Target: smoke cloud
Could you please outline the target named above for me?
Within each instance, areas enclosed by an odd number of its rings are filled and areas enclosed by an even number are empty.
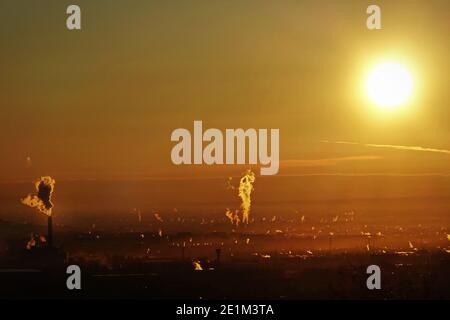
[[[239,188],[239,197],[241,198],[242,204],[241,202],[242,216],[242,222],[248,224],[249,220],[250,209],[251,203],[251,194],[254,189],[253,186],[254,181],[255,183],[255,177],[254,173],[250,170],[247,170],[244,176],[241,178]]]
[[[200,261],[193,261],[192,264],[194,268],[195,271],[203,271],[203,267],[201,265]]]
[[[239,226],[241,220],[238,214],[237,209],[235,212],[231,212],[228,208],[225,214],[226,216],[230,221],[233,225]]]
[[[253,184],[255,181],[255,175],[251,170],[247,170],[244,175],[240,180],[239,188],[239,192],[238,194],[241,199],[241,203],[240,207],[242,211],[242,220],[239,215],[239,210],[232,211],[227,209],[225,213],[226,217],[230,220],[231,224],[237,226],[242,222],[248,224],[251,204],[251,194],[254,189]],[[231,183],[232,178],[227,179],[227,189],[235,190],[235,187]]]
[[[53,191],[54,191],[55,181],[52,177],[48,176],[43,176],[37,181],[35,183],[36,194],[30,194],[21,200],[21,203],[28,206],[33,208],[37,208],[40,212],[45,214],[51,217],[52,213],[53,204],[51,200]]]
[[[164,222],[163,218],[157,213],[154,213],[154,216],[156,220],[162,223]]]

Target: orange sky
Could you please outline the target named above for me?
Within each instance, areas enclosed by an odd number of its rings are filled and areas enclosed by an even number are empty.
[[[183,1],[130,2],[126,1],[77,1],[82,9],[82,31],[70,32],[65,29],[65,9],[71,1],[7,1],[0,4],[1,63],[0,126],[0,181],[31,181],[41,175],[53,175],[58,181],[79,180],[198,179],[212,177],[239,176],[247,167],[175,167],[170,160],[170,133],[177,128],[184,127],[192,130],[193,120],[202,120],[205,127],[226,128],[280,128],[280,176],[323,176],[347,175],[367,177],[368,195],[375,175],[399,177],[398,184],[407,186],[403,176],[429,176],[441,178],[449,175],[450,125],[448,39],[450,3],[446,0],[396,1],[376,1],[382,7],[383,31],[368,31],[365,26],[367,1],[199,1],[194,4]],[[415,98],[400,113],[384,114],[375,111],[359,92],[365,69],[374,61],[384,57],[397,57],[410,65],[418,81]],[[285,192],[272,186],[268,177],[264,189],[282,199]],[[318,188],[314,196],[331,197],[334,190]],[[196,183],[198,189],[187,191],[194,197],[209,187]],[[426,180],[430,190],[442,184]],[[398,146],[445,150],[440,152]],[[445,194],[445,189],[437,187],[437,194]],[[291,188],[297,188],[295,181],[290,181]],[[164,196],[169,200],[172,195],[167,191]]]

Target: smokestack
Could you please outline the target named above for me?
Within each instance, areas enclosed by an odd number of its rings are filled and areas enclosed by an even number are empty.
[[[216,251],[217,263],[220,263],[221,249],[222,248],[218,248],[214,251]]]
[[[48,216],[48,228],[47,243],[49,248],[53,247],[53,233],[52,220],[52,216]]]
[[[53,209],[52,196],[54,189],[55,181],[52,177],[48,176],[43,176],[35,182],[35,186],[36,194],[30,194],[21,200],[22,204],[35,208],[40,212],[47,215],[48,222],[48,226],[47,243],[48,247],[53,247],[53,237],[52,214],[52,207]]]
[[[329,253],[331,253],[332,249],[332,242],[334,234],[334,232],[330,232],[329,235]]]

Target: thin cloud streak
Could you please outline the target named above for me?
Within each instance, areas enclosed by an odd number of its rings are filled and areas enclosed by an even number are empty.
[[[322,159],[300,160],[284,160],[280,161],[280,166],[285,168],[288,167],[317,167],[330,166],[334,166],[341,162],[354,161],[364,161],[377,160],[382,159],[382,157],[376,156],[348,156],[350,157],[328,158]]]
[[[332,176],[345,177],[402,177],[436,177],[449,178],[450,174],[446,173],[297,173],[299,174],[293,173],[294,174],[287,173],[289,174],[279,174],[273,177],[298,177],[327,176],[334,177]]]
[[[415,151],[430,152],[446,154],[450,154],[450,150],[430,148],[418,146],[405,146],[397,145],[375,144],[366,144],[353,142],[343,141],[333,141],[323,140],[322,143],[339,144],[353,145],[357,145],[369,147],[382,148],[387,148],[399,150]]]

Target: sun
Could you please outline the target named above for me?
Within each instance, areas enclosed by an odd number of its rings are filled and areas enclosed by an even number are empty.
[[[396,62],[385,62],[375,66],[368,75],[366,86],[367,93],[370,99],[378,106],[384,108],[395,108],[400,106],[406,102],[410,97],[413,91],[413,81],[410,71],[403,65]]]

